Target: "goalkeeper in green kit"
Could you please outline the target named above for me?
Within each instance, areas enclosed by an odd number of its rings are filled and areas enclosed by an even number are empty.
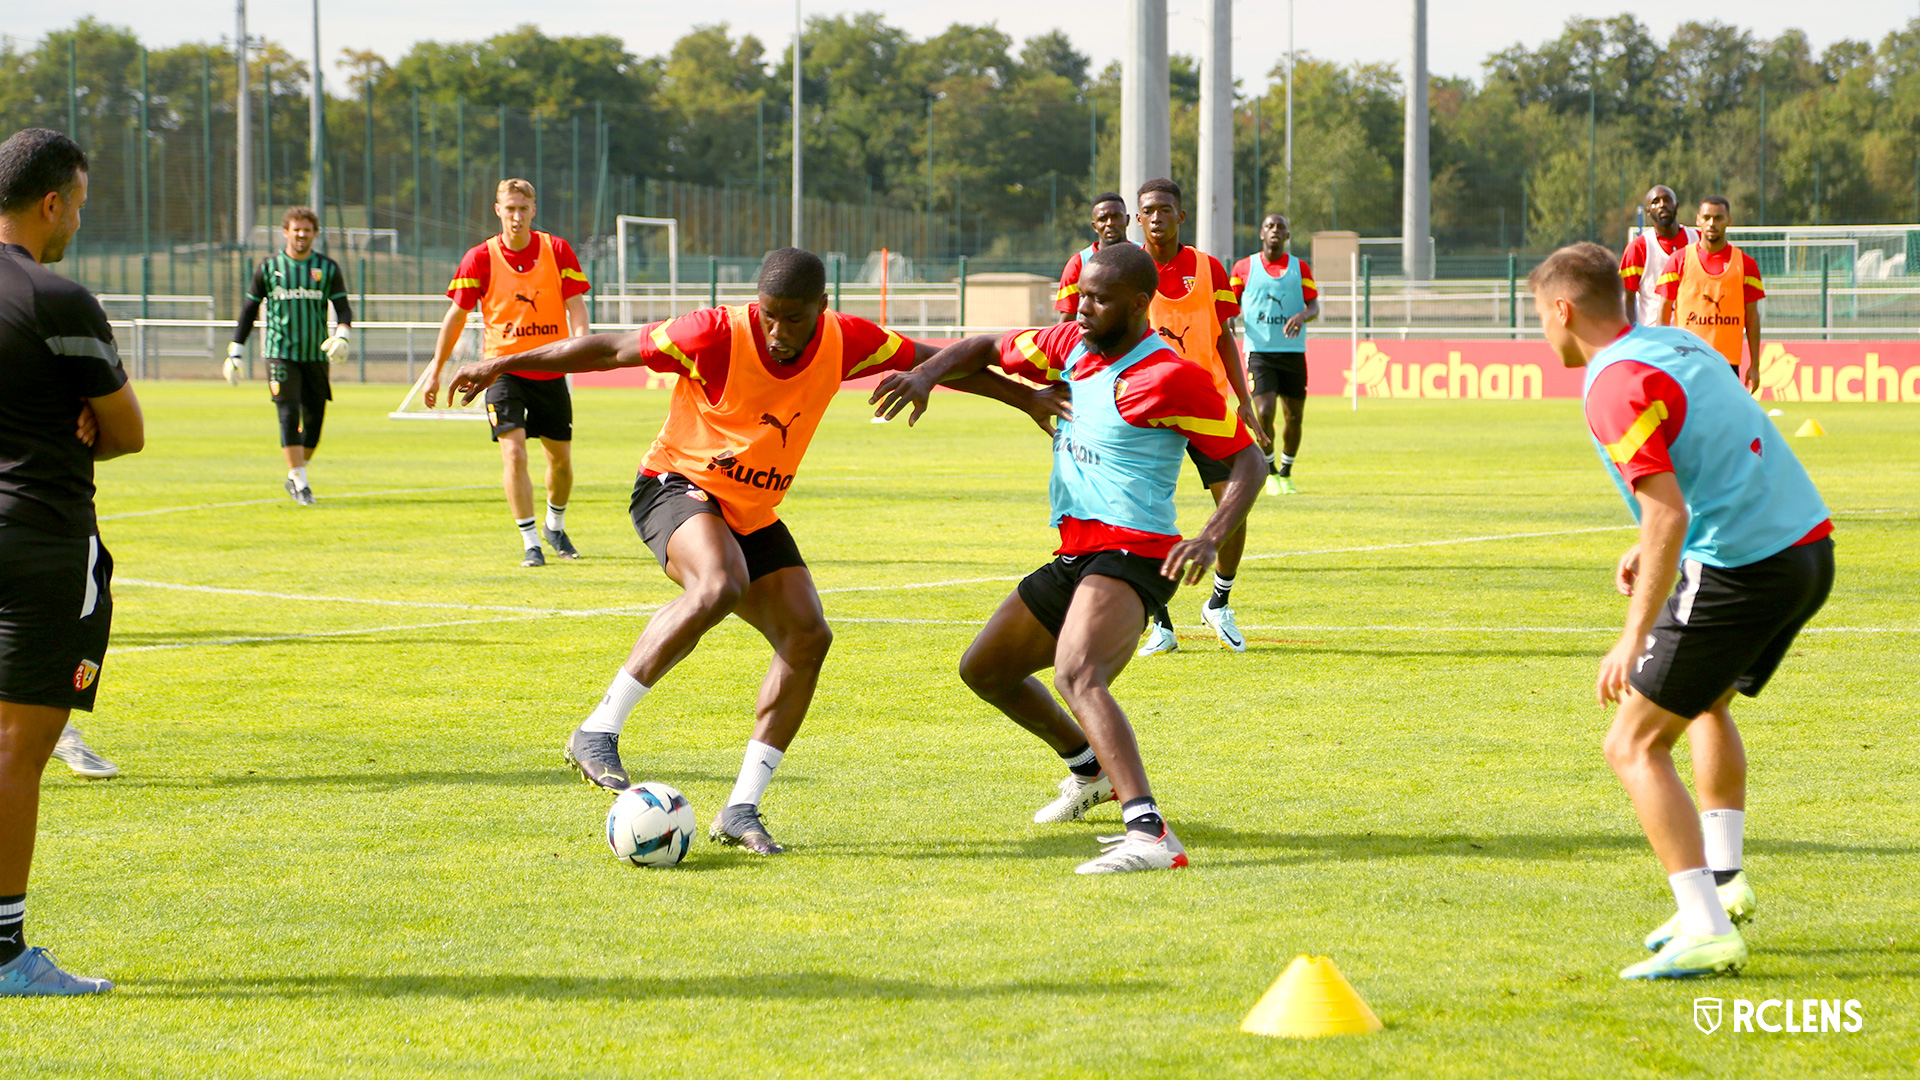
[[[279,415],[280,441],[289,471],[284,489],[297,505],[314,505],[315,499],[306,471],[318,445],[327,403],[331,398],[329,364],[346,358],[352,319],[342,272],[336,261],[312,249],[320,227],[314,210],[300,205],[287,210],[282,221],[286,249],[269,257],[257,268],[239,315],[225,365],[226,380],[237,384],[244,366],[245,344],[260,313],[265,313],[264,350],[269,366],[269,389]],[[337,323],[330,334],[326,324],[326,306],[331,302]]]

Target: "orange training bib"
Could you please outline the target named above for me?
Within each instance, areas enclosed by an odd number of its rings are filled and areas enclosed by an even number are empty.
[[[498,235],[486,241],[491,263],[489,286],[480,303],[483,320],[483,357],[489,358],[520,353],[569,336],[567,312],[562,294],[562,282],[550,235],[536,232],[534,236],[541,249],[533,267],[524,273],[514,269],[505,257]]]
[[[1703,339],[1732,364],[1739,365],[1743,355],[1745,320],[1744,254],[1736,247],[1728,245],[1726,265],[1718,275],[1710,274],[1704,269],[1705,242],[1695,245],[1684,264],[1675,302],[1675,325],[1690,331]]]
[[[822,416],[840,385],[843,367],[843,344],[838,320],[831,311],[822,314],[814,356],[803,371],[789,378],[777,378],[759,353],[747,307],[723,307],[730,324],[731,350],[726,382],[718,402],[709,402],[705,391],[691,374],[676,381],[666,422],[642,461],[645,469],[681,474],[715,498],[729,527],[740,534],[752,533],[777,521],[776,507],[783,499]]]
[[[1216,345],[1221,329],[1214,296],[1216,287],[1211,271],[1211,259],[1196,250],[1196,272],[1191,286],[1183,298],[1168,299],[1156,289],[1149,308],[1150,324],[1179,356],[1207,370],[1225,400],[1232,403],[1238,400],[1222,366]]]

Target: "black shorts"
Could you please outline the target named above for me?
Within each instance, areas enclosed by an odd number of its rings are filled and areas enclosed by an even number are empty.
[[[0,525],[0,701],[91,711],[97,691],[98,677],[110,635],[112,558],[97,536],[80,538],[61,536],[18,525]]]
[[[1834,571],[1833,540],[1827,538],[1793,547],[1761,561],[1737,568],[1712,567],[1690,560],[1682,564],[1681,581],[1649,634],[1647,647],[1629,678],[1634,690],[1666,710],[1688,718],[1702,714],[1730,688],[1750,697],[1760,693],[1804,624],[1821,608],[1832,586]]]
[[[1015,592],[1033,615],[1053,636],[1058,637],[1081,578],[1091,574],[1115,578],[1131,586],[1140,597],[1147,614],[1165,609],[1177,590],[1178,582],[1160,574],[1162,560],[1120,551],[1104,551],[1086,555],[1057,557],[1020,581]]]
[[[297,404],[308,410],[318,411],[322,403],[332,400],[330,381],[330,364],[325,361],[294,361],[274,359],[269,361],[269,388],[272,401],[278,404]]]
[[[1308,371],[1305,352],[1251,352],[1248,359],[1248,369],[1251,384],[1250,391],[1253,395],[1271,393],[1286,398],[1305,398],[1307,390]]]
[[[677,472],[650,476],[642,473],[637,477],[630,503],[630,515],[637,532],[664,570],[668,560],[667,546],[674,532],[688,520],[702,514],[724,517],[713,497]],[[728,528],[741,548],[747,567],[749,582],[781,569],[806,565],[785,522],[777,521],[746,535]]]
[[[1226,462],[1213,459],[1203,454],[1189,443],[1186,454],[1196,467],[1203,488],[1210,490],[1214,485],[1226,482],[1231,476],[1231,466]]]
[[[538,381],[507,373],[502,375],[487,389],[484,400],[493,438],[496,442],[504,433],[523,428],[528,438],[543,438],[566,442],[571,442],[573,415],[570,391],[565,377]]]

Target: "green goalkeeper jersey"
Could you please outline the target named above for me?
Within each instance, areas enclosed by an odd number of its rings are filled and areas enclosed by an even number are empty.
[[[331,301],[339,311],[345,311],[346,293],[343,275],[337,263],[317,251],[298,261],[281,250],[263,261],[257,270],[247,296],[250,305],[258,305],[264,318],[264,355],[270,359],[301,361],[325,361],[321,346],[328,335],[326,308]]]

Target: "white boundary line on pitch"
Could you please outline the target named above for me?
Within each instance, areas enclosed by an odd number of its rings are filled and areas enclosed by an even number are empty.
[[[118,520],[159,515],[282,503],[290,501],[284,498],[262,499],[159,508],[97,516],[98,521]],[[327,499],[345,499],[394,495],[405,495],[476,489],[497,488],[499,484],[470,484],[435,487],[384,490],[328,494]]]
[[[1347,625],[1244,625],[1239,627],[1242,631],[1337,632],[1379,632],[1443,634],[1464,633],[1617,634],[1621,631],[1616,627],[1473,626],[1424,626],[1389,624]],[[960,626],[984,625],[984,619],[956,620],[869,617],[847,618],[830,618],[833,624]],[[1799,633],[1901,634],[1906,633],[1920,634],[1920,626],[1910,627],[1804,627]]]
[[[490,605],[282,593],[257,590],[174,583],[132,578],[118,579],[113,584],[167,590],[238,596],[253,598],[393,607],[503,612],[533,616],[585,617],[639,610],[639,606],[587,609],[541,608],[510,605]]]

